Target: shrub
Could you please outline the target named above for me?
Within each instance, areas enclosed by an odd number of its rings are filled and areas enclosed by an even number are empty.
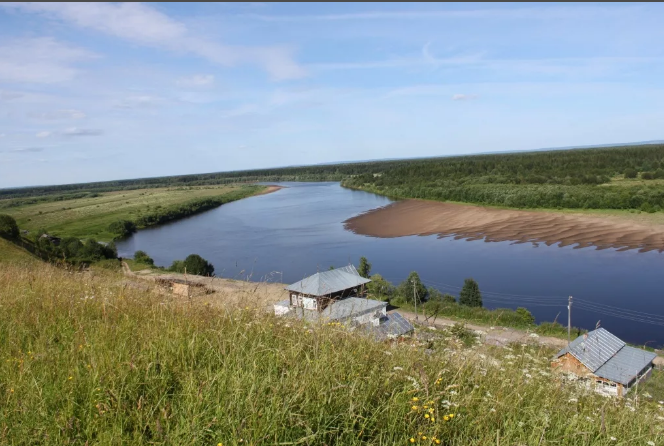
[[[457,302],[456,298],[450,294],[446,294],[448,293],[444,294],[442,299],[443,303],[450,304],[456,304]]]
[[[197,254],[191,254],[183,261],[176,260],[172,264],[169,270],[174,272],[205,276],[214,276],[214,266]]]
[[[655,178],[653,173],[651,172],[643,172],[641,175],[641,179],[646,180],[651,180]]]
[[[124,220],[119,220],[110,224],[108,228],[109,232],[113,233],[117,237],[121,238],[130,235],[136,231],[136,225],[132,221]]]
[[[368,293],[370,294],[372,298],[381,300],[385,301],[389,301],[394,294],[395,288],[390,282],[385,279],[379,274],[375,274],[370,277],[371,282],[366,285]]]
[[[19,238],[19,229],[17,224],[14,218],[9,215],[5,214],[0,214],[0,237],[11,239],[15,239]]]
[[[145,252],[141,250],[137,250],[134,255],[134,259],[136,262],[152,266],[153,264],[154,266],[154,260]]]
[[[637,177],[638,173],[635,169],[631,168],[627,168],[624,172],[624,177],[632,179]]]
[[[530,311],[523,307],[518,307],[515,312],[518,316],[522,318],[524,322],[530,325],[535,323],[535,318]]]

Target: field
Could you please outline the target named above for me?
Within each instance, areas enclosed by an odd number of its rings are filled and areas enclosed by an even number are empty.
[[[18,206],[8,206],[11,200],[0,200],[0,213],[7,213],[15,218],[20,228],[31,232],[43,229],[62,238],[68,236],[82,238],[92,237],[102,241],[110,241],[114,235],[107,230],[110,224],[121,219],[135,221],[145,215],[156,213],[198,200],[211,198],[228,197],[245,190],[247,196],[259,191],[261,187],[249,186],[203,186],[195,187],[141,189],[99,193],[97,196],[54,201],[47,201]]]
[[[655,395],[640,394],[639,399],[609,400],[568,384],[563,385],[549,367],[551,350],[519,344],[504,348],[478,344],[473,335],[462,330],[419,331],[416,340],[393,344],[379,343],[339,326],[309,326],[277,319],[246,303],[239,308],[218,309],[195,302],[191,304],[146,289],[124,286],[122,276],[112,272],[73,273],[44,264],[37,267],[7,265],[0,269],[0,399],[0,442],[7,444],[153,444],[256,445],[261,444],[342,445],[414,444],[427,445],[658,445],[664,443],[664,408]]]

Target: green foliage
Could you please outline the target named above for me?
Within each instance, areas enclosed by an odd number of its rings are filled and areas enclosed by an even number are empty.
[[[169,270],[174,272],[205,276],[214,276],[214,266],[197,254],[191,254],[183,261],[176,260],[172,264]]]
[[[524,323],[528,325],[534,325],[535,323],[535,318],[530,311],[523,307],[518,307],[515,311],[516,314],[523,319]]]
[[[638,172],[633,168],[626,168],[624,172],[624,177],[627,179],[632,179],[637,178],[638,174]]]
[[[660,184],[645,185],[634,182],[611,182],[611,178],[638,169],[644,171],[641,177],[645,179],[655,179],[657,174],[646,171],[660,165],[664,155],[664,145],[645,145],[643,146],[505,154],[483,155],[403,161],[399,164],[375,163],[367,167],[367,172],[347,178],[341,183],[346,187],[368,191],[396,198],[417,198],[444,201],[451,201],[520,208],[622,209],[637,209],[646,202],[664,209],[664,186]]]
[[[471,330],[466,327],[464,323],[455,323],[449,330],[455,337],[461,341],[464,345],[469,346],[473,345],[477,339],[477,335]]]
[[[0,214],[0,237],[8,239],[18,239],[20,235],[19,229],[16,222],[14,218],[9,215],[5,214]]]
[[[371,270],[371,263],[369,263],[366,257],[362,256],[360,259],[359,265],[358,272],[361,276],[365,278],[369,278]]]
[[[414,271],[409,274],[408,278],[398,285],[395,293],[398,301],[412,304],[416,298],[418,303],[424,303],[428,296],[428,290],[422,282],[417,272]]]
[[[385,279],[379,274],[375,274],[370,277],[371,282],[366,285],[367,290],[370,298],[385,301],[389,301],[394,294],[395,288],[390,282]]]
[[[468,278],[464,280],[464,284],[460,293],[459,304],[466,306],[475,307],[482,307],[482,299],[478,284],[473,278]]]
[[[109,225],[108,230],[112,233],[118,238],[126,237],[136,232],[136,226],[134,222],[127,220],[117,220]]]
[[[134,253],[134,259],[137,263],[141,263],[147,265],[153,266],[154,264],[154,260],[145,252],[141,250],[139,250]]]
[[[447,294],[444,294],[442,301],[447,304],[456,304],[457,302],[456,298],[452,295],[445,293]]]

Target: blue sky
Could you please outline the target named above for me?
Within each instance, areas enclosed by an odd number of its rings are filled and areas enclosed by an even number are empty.
[[[429,156],[664,139],[664,5],[619,3],[479,4],[394,3],[312,4],[233,3],[229,4],[0,3],[0,187],[66,183],[370,159]]]

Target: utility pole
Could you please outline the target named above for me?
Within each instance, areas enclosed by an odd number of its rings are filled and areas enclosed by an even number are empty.
[[[571,313],[572,301],[573,297],[569,295],[568,302],[568,348],[571,341]]]
[[[418,321],[417,304],[417,303],[416,284],[414,280],[412,280],[413,285],[414,299],[415,311],[416,317],[416,321]]]

